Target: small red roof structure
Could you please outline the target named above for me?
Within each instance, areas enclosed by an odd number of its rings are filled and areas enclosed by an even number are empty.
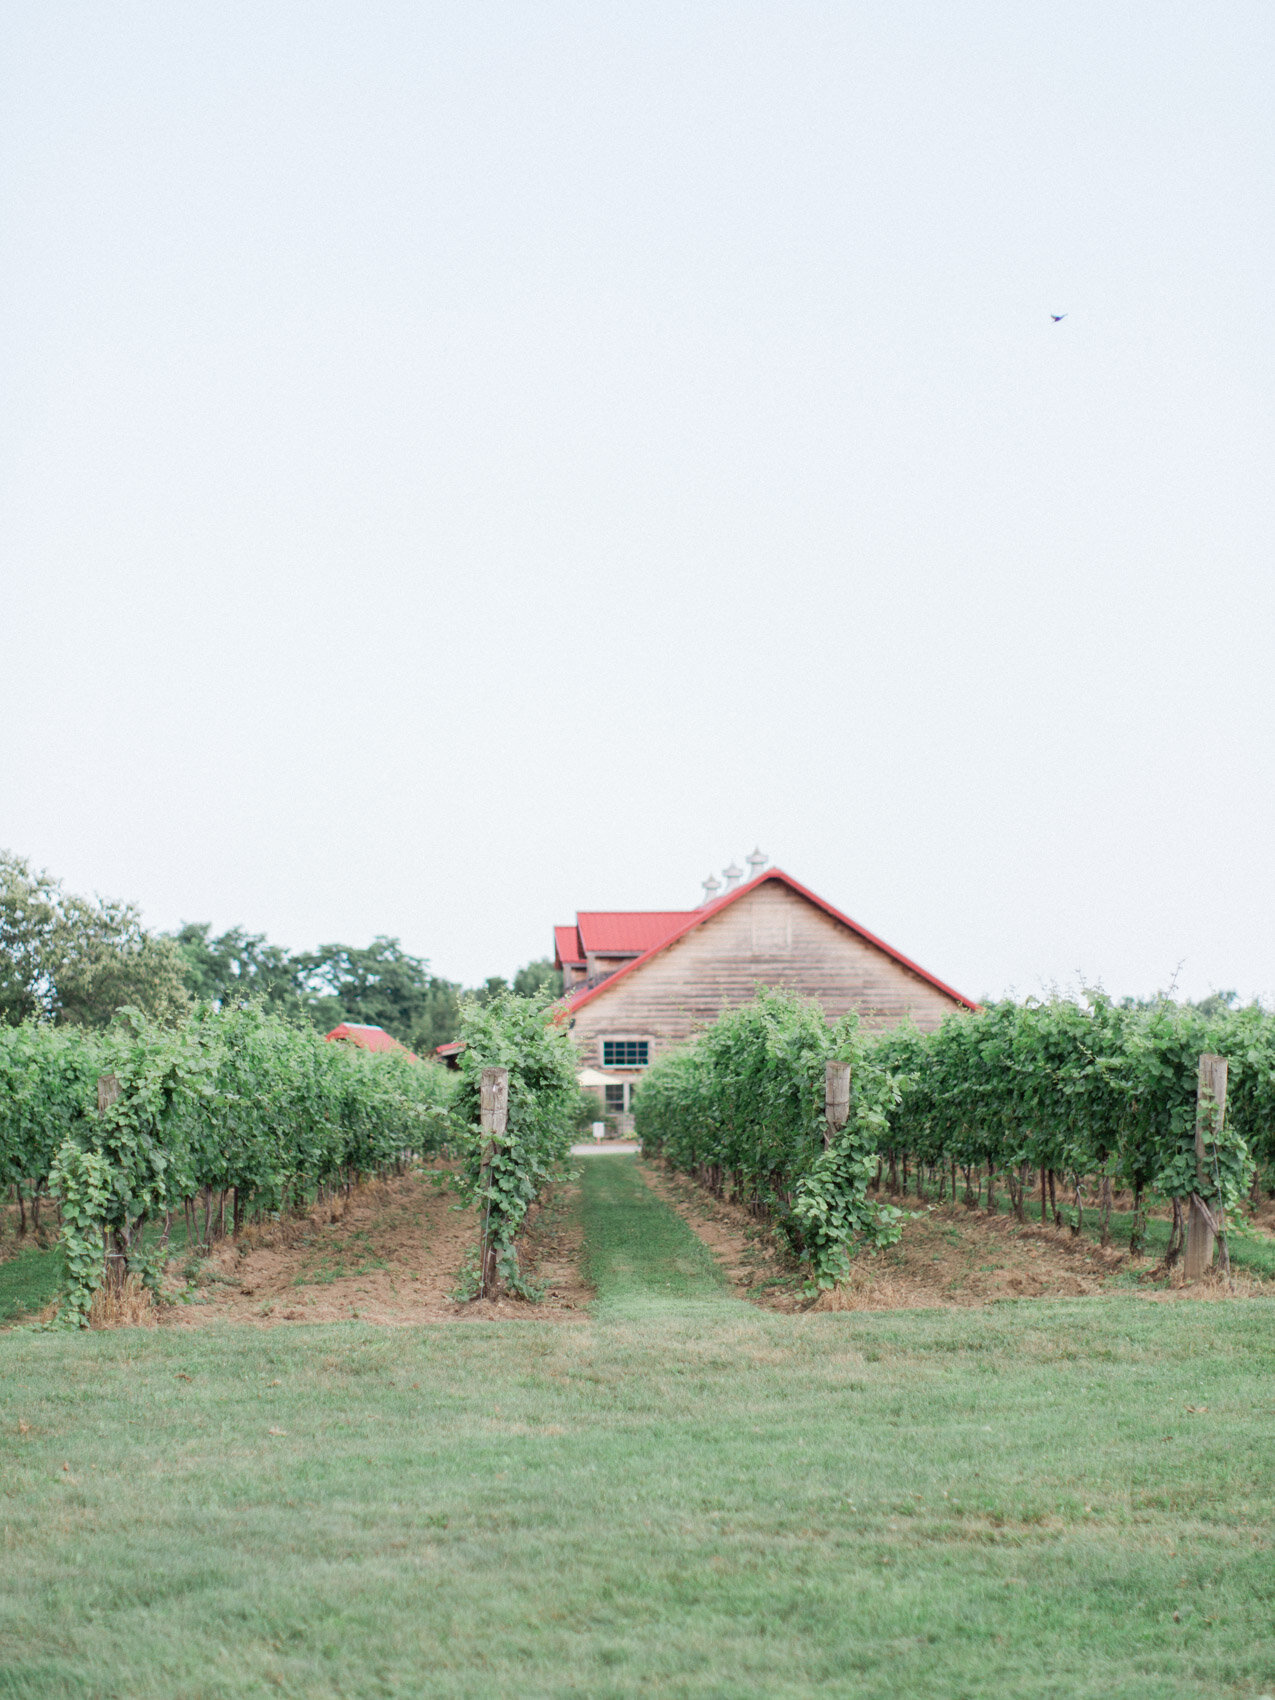
[[[555,952],[554,967],[560,970],[567,966],[584,966],[586,961],[584,949],[576,926],[554,926]]]
[[[579,912],[575,926],[554,926],[555,968],[587,968],[590,959],[599,957],[612,961],[639,956],[663,941],[692,918],[694,911],[656,911],[626,912],[609,911],[605,912]]]
[[[346,1023],[342,1022],[324,1036],[330,1041],[344,1041],[362,1049],[374,1052],[401,1051],[412,1061],[419,1061],[418,1057],[378,1025]]]

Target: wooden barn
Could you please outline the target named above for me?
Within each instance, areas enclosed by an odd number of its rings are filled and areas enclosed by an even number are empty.
[[[579,1050],[582,1083],[600,1092],[609,1111],[627,1118],[635,1085],[653,1057],[713,1023],[723,1010],[750,1001],[758,984],[788,988],[817,1000],[832,1020],[854,1007],[867,1027],[887,1027],[909,1016],[924,1030],[934,1029],[948,1012],[978,1006],[778,868],[764,869],[765,858],[756,852],[749,860],[754,876],[742,884],[742,869],[726,869],[725,891],[715,877],[705,882],[705,902],[690,911],[580,912],[575,925],[555,928],[556,963],[564,975],[564,1006]]]

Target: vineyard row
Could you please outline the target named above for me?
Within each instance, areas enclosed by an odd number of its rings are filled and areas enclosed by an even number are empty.
[[[991,1195],[999,1175],[1019,1215],[1032,1176],[1055,1188],[1060,1176],[1079,1211],[1089,1184],[1109,1206],[1112,1186],[1128,1187],[1134,1195],[1133,1249],[1138,1251],[1148,1195],[1156,1194],[1174,1203],[1173,1258],[1180,1249],[1185,1211],[1193,1205],[1219,1226],[1242,1209],[1256,1166],[1275,1167],[1275,1018],[1256,1008],[1210,1018],[1168,1002],[1132,1010],[1103,999],[995,1005],[949,1019],[933,1034],[906,1026],[868,1035],[852,1014],[829,1026],[818,1007],[786,993],[762,990],[751,1004],[726,1015],[697,1041],[656,1061],[635,1101],[637,1125],[645,1145],[716,1192],[728,1192],[781,1222],[819,1287],[844,1278],[857,1245],[891,1244],[901,1233],[901,1212],[883,1198],[883,1169],[894,1186],[907,1165],[952,1178],[963,1170],[968,1194],[984,1172]],[[827,1111],[828,1063],[849,1064],[849,1099],[830,1132]],[[1212,1054],[1227,1062],[1226,1098],[1200,1096],[1201,1058]]]
[[[173,1216],[184,1215],[194,1243],[239,1230],[247,1219],[306,1209],[324,1193],[444,1152],[459,1159],[458,1185],[481,1207],[502,1279],[517,1288],[517,1228],[568,1150],[578,1100],[570,1038],[550,1023],[545,1000],[509,996],[466,1008],[462,1035],[468,1040],[458,1075],[397,1053],[372,1054],[324,1039],[253,1004],[221,1010],[201,1006],[178,1028],[124,1010],[105,1033],[34,1023],[0,1029],[0,1184],[16,1193],[23,1229],[30,1211],[38,1228],[42,1201],[57,1213],[66,1277],[59,1315],[64,1322],[83,1323],[102,1285],[121,1287],[133,1275],[156,1288],[166,1259]],[[493,1064],[510,1067],[510,1114],[497,1147],[481,1133],[478,1094],[482,1068]]]

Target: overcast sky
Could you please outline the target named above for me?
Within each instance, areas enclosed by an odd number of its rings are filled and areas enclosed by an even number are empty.
[[[494,3],[42,0],[1,9],[0,842],[84,889],[137,899],[151,924],[242,924],[296,948],[387,933],[467,982],[544,954],[576,908],[692,907],[707,874],[758,845],[781,866],[971,997],[1099,979],[1114,993],[1221,988],[1275,995],[1275,550],[1275,7],[1226,0],[1068,3]]]

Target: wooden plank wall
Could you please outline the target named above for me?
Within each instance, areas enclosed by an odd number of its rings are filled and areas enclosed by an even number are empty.
[[[713,1023],[723,1010],[751,1000],[757,983],[786,987],[817,999],[832,1019],[855,1006],[868,1027],[891,1026],[909,1014],[923,1030],[933,1030],[945,1015],[961,1006],[779,882],[767,881],[600,995],[577,1014],[573,1032],[584,1062],[601,1066],[601,1036],[651,1037],[655,1054]]]

